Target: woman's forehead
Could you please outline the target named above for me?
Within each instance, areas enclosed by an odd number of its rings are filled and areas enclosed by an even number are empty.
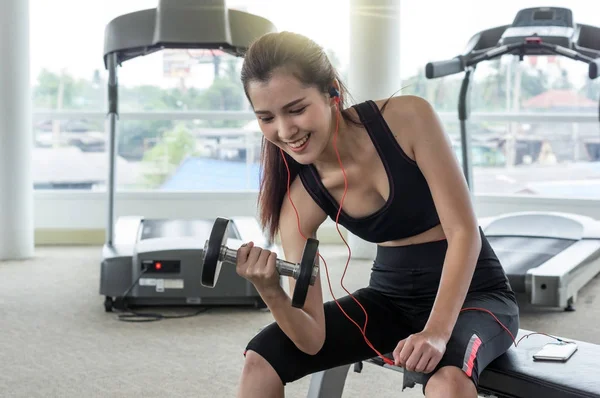
[[[257,110],[275,110],[284,108],[292,102],[316,94],[316,89],[307,87],[291,74],[275,74],[266,82],[253,81],[248,84],[248,93],[254,108]]]

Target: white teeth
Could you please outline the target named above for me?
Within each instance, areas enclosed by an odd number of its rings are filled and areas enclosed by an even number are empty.
[[[289,143],[286,143],[293,148],[297,148],[302,146],[308,140],[309,136],[308,134],[301,139],[297,141]]]

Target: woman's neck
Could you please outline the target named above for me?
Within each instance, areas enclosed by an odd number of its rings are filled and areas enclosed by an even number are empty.
[[[339,122],[338,131],[336,135],[336,121],[334,116],[331,131],[327,145],[319,158],[314,163],[315,167],[322,173],[326,173],[333,170],[340,171],[340,160],[345,168],[352,165],[357,162],[357,155],[359,152],[359,143],[357,134],[352,134],[353,129],[341,115],[339,115]]]

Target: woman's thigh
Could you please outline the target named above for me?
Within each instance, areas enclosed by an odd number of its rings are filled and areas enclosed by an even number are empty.
[[[459,368],[478,386],[480,374],[492,361],[507,351],[515,343],[514,339],[519,331],[519,311],[518,306],[511,294],[500,292],[476,293],[469,293],[458,318],[450,339],[447,344],[444,356],[434,371],[426,376],[423,389],[431,376],[439,369],[444,366],[455,366]]]
[[[392,351],[400,341],[410,334],[410,323],[398,310],[393,307],[385,296],[369,288],[363,288],[353,293],[352,297],[346,296],[338,300],[324,303],[326,330],[326,337],[322,349],[315,355],[310,355],[300,351],[275,322],[262,329],[247,345],[246,351],[251,350],[262,356],[275,370],[284,384],[297,380],[309,374],[347,364],[353,363],[377,356],[376,352],[368,345],[361,330],[367,320],[366,337],[374,348],[383,355]],[[366,311],[368,318],[365,317],[363,310],[354,299],[358,301]],[[347,318],[340,307],[360,328]]]

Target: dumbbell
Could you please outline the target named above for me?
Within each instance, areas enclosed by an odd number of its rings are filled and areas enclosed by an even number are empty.
[[[227,237],[226,235],[230,220],[219,216],[214,223],[209,239],[205,243],[203,253],[201,277],[201,282],[203,286],[212,288],[216,285],[223,261],[232,264],[237,264],[237,250],[230,249],[225,245]],[[292,302],[292,306],[298,308],[302,308],[305,302],[309,286],[314,285],[318,271],[318,267],[316,263],[318,252],[318,240],[309,237],[306,242],[302,257],[300,263],[296,264],[280,259],[276,259],[276,269],[280,275],[293,277],[296,281]]]

